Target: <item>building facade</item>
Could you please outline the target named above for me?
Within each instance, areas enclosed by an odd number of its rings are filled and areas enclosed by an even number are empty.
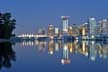
[[[90,18],[88,22],[89,26],[89,35],[93,35],[97,34],[96,31],[96,19],[94,18]]]

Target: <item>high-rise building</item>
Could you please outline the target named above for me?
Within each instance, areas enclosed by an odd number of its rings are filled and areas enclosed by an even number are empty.
[[[98,31],[97,30],[98,34],[102,34],[103,30],[103,25],[102,21],[100,21],[99,20],[97,29]]]
[[[80,35],[80,30],[78,25],[77,24],[73,24],[72,27],[72,36],[76,36]]]
[[[68,32],[68,20],[69,16],[61,16],[63,23],[63,33],[66,32]]]
[[[91,35],[95,35],[96,33],[96,22],[95,18],[90,18],[88,23],[89,25],[89,34]]]
[[[103,28],[102,26],[103,33],[105,36],[108,32],[108,20],[106,19],[105,18],[102,22],[103,26],[102,24]]]
[[[53,39],[54,33],[54,26],[53,25],[49,25],[48,28],[48,38],[49,36],[52,40]]]
[[[72,27],[71,25],[68,29],[68,35],[71,36],[72,36]]]
[[[88,34],[88,23],[85,23],[81,25],[80,28],[80,34],[83,36],[87,36]]]
[[[60,29],[56,27],[54,33],[55,31],[55,36],[59,36],[60,34]]]

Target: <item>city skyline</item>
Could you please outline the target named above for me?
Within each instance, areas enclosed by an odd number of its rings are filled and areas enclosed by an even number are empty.
[[[108,72],[108,8],[108,0],[0,0],[0,72],[73,72],[104,72]]]
[[[80,24],[69,24],[69,22],[70,16],[61,16],[61,22],[62,20],[61,25],[60,27],[54,26],[56,25],[50,24],[48,25],[46,29],[44,26],[40,28],[39,27],[35,33],[25,33],[21,34],[22,35],[45,35],[45,34],[49,36],[60,36],[62,34],[63,36],[65,32],[67,34],[65,35],[72,36],[77,36],[82,35],[80,36],[94,35],[95,37],[96,34],[101,35],[107,35],[108,31],[108,18],[105,18],[101,20],[97,21],[95,17],[92,17],[88,19],[88,20],[83,23],[79,25]],[[18,35],[19,37],[20,34]]]
[[[3,12],[11,12],[13,16],[17,21],[17,29],[14,31],[19,34],[20,33],[35,33],[35,32],[39,26],[39,28],[40,28],[44,26],[47,27],[49,23],[50,24],[53,24],[58,27],[61,25],[60,16],[64,15],[65,16],[71,16],[71,20],[70,20],[69,24],[81,24],[86,21],[88,20],[88,18],[93,16],[96,17],[97,20],[100,20],[106,18],[108,16],[107,12],[108,13],[107,7],[108,7],[107,3],[108,1],[106,0],[89,0],[91,1],[83,0],[84,1],[80,0],[58,0],[60,1],[56,0],[52,1],[46,0],[47,1],[39,0],[32,0],[28,1],[24,0],[23,1],[15,0],[13,1],[1,0],[0,5],[0,11]]]

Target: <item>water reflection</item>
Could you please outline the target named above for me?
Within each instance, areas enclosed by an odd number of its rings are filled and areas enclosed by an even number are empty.
[[[0,69],[3,67],[7,68],[11,68],[11,61],[16,61],[15,53],[12,48],[12,44],[9,42],[2,42],[4,43],[0,43]]]
[[[108,53],[108,44],[103,42],[88,41],[84,41],[78,42],[80,41],[69,42],[65,42],[61,40],[56,41],[52,40],[50,41],[32,41],[34,42],[30,41],[25,41],[21,43],[23,46],[36,46],[38,47],[38,51],[43,52],[48,51],[46,52],[50,55],[52,55],[57,52],[62,52],[61,64],[70,64],[71,62],[71,55],[74,54],[79,54],[83,56],[88,58],[88,59],[92,61],[96,61],[97,58],[107,59]]]

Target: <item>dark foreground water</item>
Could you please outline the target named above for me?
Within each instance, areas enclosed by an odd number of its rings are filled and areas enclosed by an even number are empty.
[[[91,41],[91,42],[84,41],[80,42],[76,41],[72,42],[54,41],[47,41],[49,42],[41,41],[33,41],[35,42],[28,41],[24,41],[24,42],[12,44],[8,42],[2,43],[0,43],[0,72],[108,72],[108,43],[102,42],[95,42]]]

